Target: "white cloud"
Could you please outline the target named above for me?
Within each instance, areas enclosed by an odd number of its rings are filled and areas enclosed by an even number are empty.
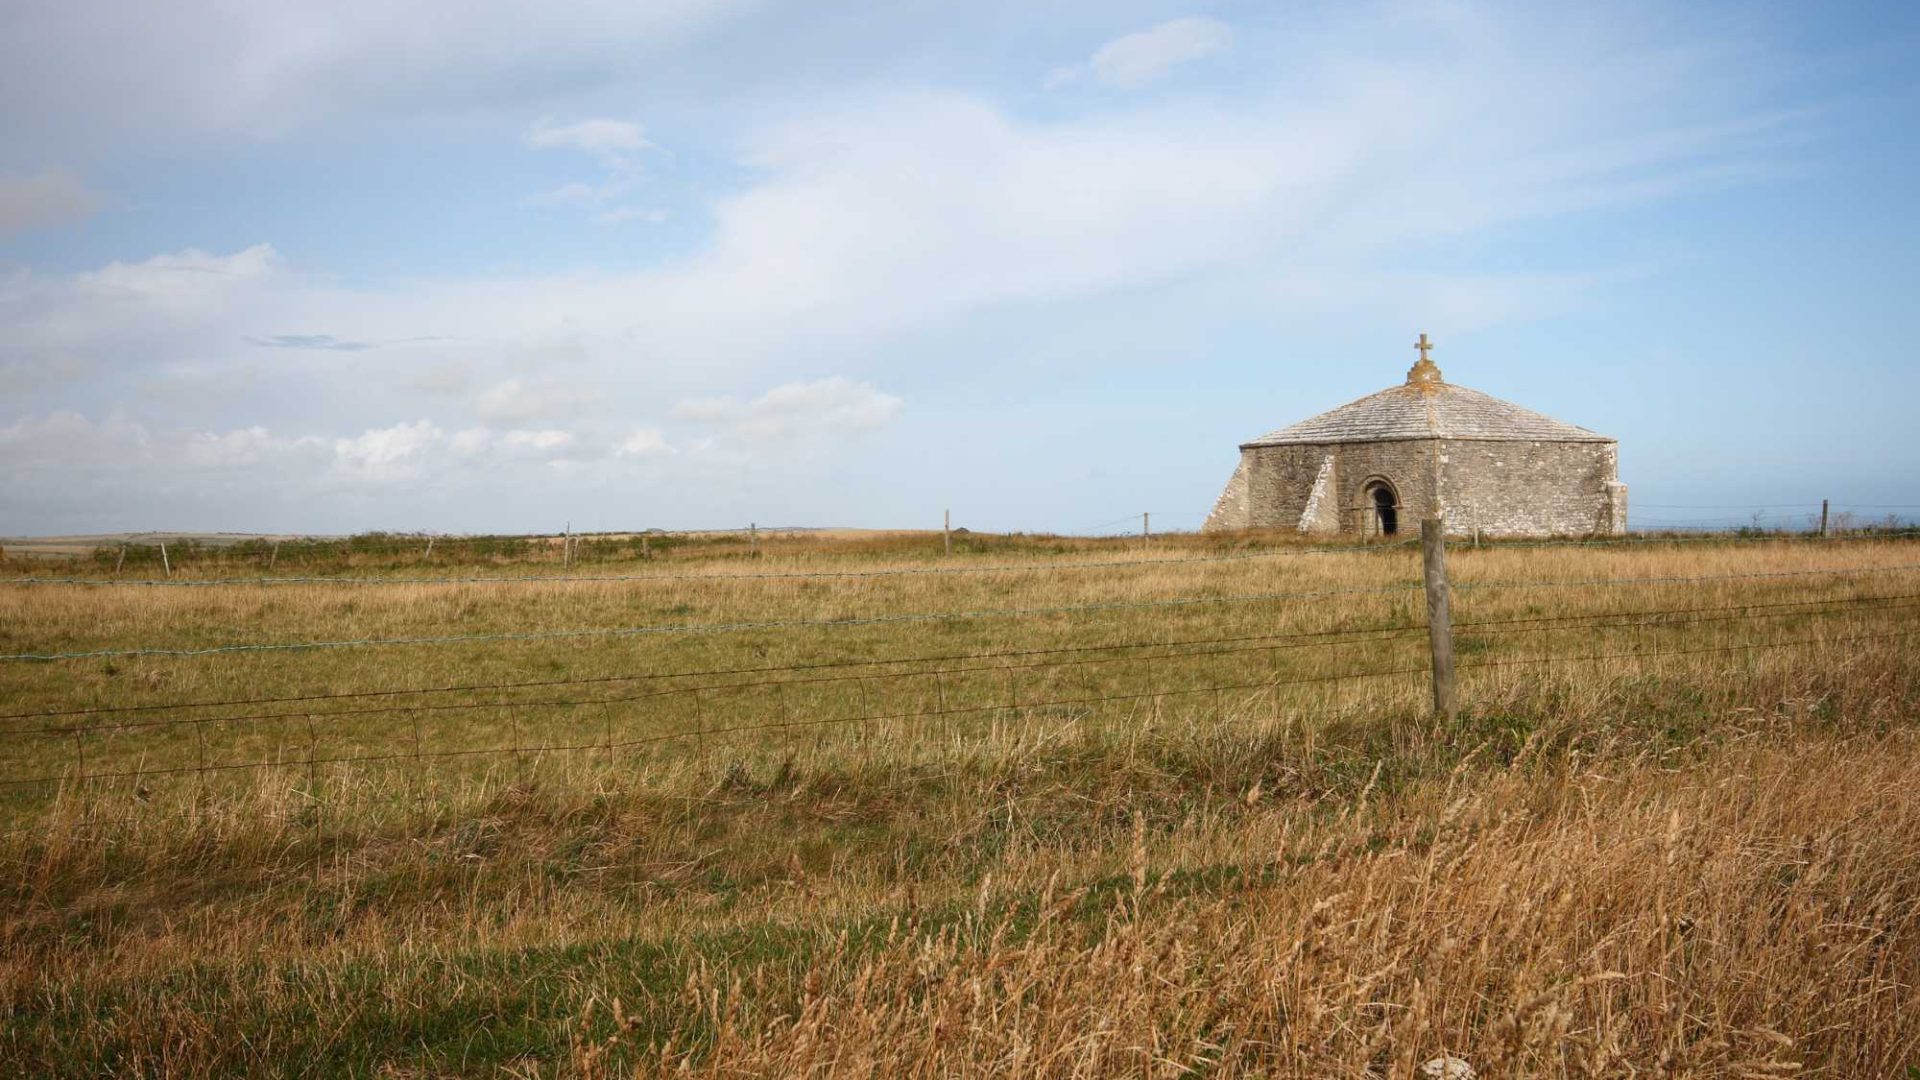
[[[1105,86],[1134,87],[1155,80],[1174,67],[1227,51],[1233,44],[1233,31],[1224,23],[1211,18],[1190,17],[1171,20],[1106,42],[1085,62],[1054,69],[1045,81],[1049,90],[1090,77]]]
[[[99,208],[100,200],[77,175],[65,169],[50,167],[35,173],[0,173],[0,238],[34,229],[73,223],[90,217]]]
[[[39,416],[23,417],[0,429],[0,449],[8,463],[8,475],[17,481],[22,474],[71,466],[83,467],[122,456],[130,452],[142,452],[151,441],[146,428],[118,412],[97,423],[74,411],[62,410]]]
[[[340,338],[327,334],[277,334],[269,337],[247,337],[248,342],[259,347],[268,348],[344,352],[355,352],[377,347],[374,343]]]
[[[591,212],[599,223],[613,224],[648,214],[637,207],[614,205],[631,193],[641,179],[641,170],[630,155],[651,146],[639,125],[624,121],[598,119],[557,126],[545,121],[535,126],[525,138],[529,147],[567,147],[594,153],[608,174],[596,184],[575,180],[529,196],[524,201],[531,206],[568,207]]]
[[[426,451],[445,442],[446,434],[428,420],[398,424],[388,428],[368,431],[354,437],[335,439],[333,445],[335,461],[343,471],[365,479],[379,481],[405,478],[417,475]]]
[[[0,428],[8,468],[84,415],[107,417],[27,480],[0,474],[0,504],[29,519],[52,500],[123,474],[144,478],[128,497],[154,502],[169,479],[165,447],[180,457],[198,431],[197,469],[224,457],[302,498],[355,485],[393,489],[504,471],[493,491],[530,476],[521,500],[548,493],[551,467],[639,470],[700,470],[735,448],[872,431],[899,415],[900,399],[865,382],[806,379],[819,370],[870,372],[880,385],[911,393],[924,356],[1003,314],[1064,338],[1060,318],[1091,318],[1164,285],[1224,310],[1222,296],[1276,298],[1292,312],[1351,311],[1358,295],[1377,308],[1439,311],[1461,325],[1484,325],[1571,306],[1606,277],[1577,265],[1553,279],[1408,271],[1449,238],[1484,235],[1508,224],[1716,188],[1765,175],[1794,119],[1756,113],[1742,92],[1746,58],[1595,33],[1590,25],[1428,25],[1411,18],[1394,33],[1435,39],[1431,52],[1402,52],[1397,40],[1298,41],[1287,77],[1228,97],[1183,96],[1173,105],[1137,99],[1088,114],[1032,119],[973,94],[878,90],[850,103],[804,102],[737,140],[738,181],[703,205],[706,232],[634,269],[342,281],[290,264],[265,243],[221,254],[189,250],[75,274],[0,273],[0,381],[12,380],[14,429]],[[622,214],[585,184],[550,194],[593,213]],[[627,154],[628,134],[600,134],[558,144]],[[737,488],[716,468],[690,514]],[[93,446],[117,447],[114,467],[88,473]],[[397,498],[388,512],[402,522],[418,504]],[[791,466],[762,454],[756,469]]]
[[[600,183],[569,182],[526,197],[523,201],[529,206],[574,209],[589,213],[596,222],[611,225],[637,220],[658,224],[668,219],[665,209],[617,204],[634,191],[637,181],[633,171],[627,169]]]
[[[0,363],[36,364],[60,354],[127,368],[179,364],[189,357],[204,369],[259,365],[245,343],[318,328],[338,342],[450,341],[360,352],[314,352],[340,371],[419,383],[429,364],[456,364],[481,386],[527,376],[525,355],[561,345],[576,352],[582,380],[603,396],[665,381],[659,392],[697,397],[700,383],[793,379],[790,356],[824,357],[987,308],[1050,303],[1210,274],[1224,279],[1360,271],[1421,243],[1530,219],[1726,185],[1765,173],[1773,139],[1790,123],[1742,109],[1727,57],[1677,46],[1670,54],[1581,25],[1501,31],[1415,23],[1395,32],[1436,39],[1432,54],[1375,62],[1380,45],[1300,40],[1297,79],[1318,89],[1311,97],[1274,89],[1164,107],[1146,104],[1063,120],[1029,121],[966,94],[893,93],[841,108],[812,107],[745,136],[737,157],[755,170],[749,182],[707,202],[708,235],[689,252],[635,271],[413,280],[350,287],[288,268],[267,244],[220,256],[189,250],[66,278],[26,275],[0,281],[9,334],[0,343]],[[579,137],[591,145],[630,145],[636,135],[621,128]],[[595,184],[551,192],[557,201],[597,199]]]
[[[552,429],[468,429],[452,432],[425,418],[340,436],[280,434],[261,424],[219,431],[153,427],[117,412],[95,422],[78,413],[62,411],[19,420],[0,429],[0,449],[12,467],[0,488],[13,493],[84,476],[87,489],[130,483],[164,489],[185,480],[198,484],[209,480],[307,495],[343,488],[407,489],[424,483],[478,479],[515,465],[553,467],[577,458],[609,458],[613,451],[591,445],[574,432]]]
[[[382,0],[376,3],[343,3],[336,0],[268,0],[239,4],[215,0],[179,0],[160,17],[142,0],[101,0],[97,3],[9,5],[0,47],[0,97],[25,128],[53,128],[67,137],[174,139],[182,133],[237,132],[268,137],[336,121],[361,127],[427,117],[512,112],[570,90],[606,85],[636,67],[643,71],[756,5],[756,0],[552,0],[535,13],[517,0]]]
[[[759,169],[754,183],[708,203],[711,235],[691,253],[641,270],[485,278],[430,278],[350,287],[291,268],[265,243],[224,255],[190,250],[61,278],[23,273],[0,280],[7,325],[0,360],[28,370],[62,356],[121,370],[257,371],[264,351],[247,343],[285,338],[288,328],[325,328],[329,341],[384,343],[366,351],[286,349],[274,358],[284,370],[324,362],[335,377],[385,387],[443,382],[435,368],[492,388],[483,408],[494,423],[551,423],[558,404],[517,411],[503,385],[563,354],[572,386],[591,387],[596,401],[647,393],[694,397],[717,382],[791,380],[795,366],[989,308],[1061,302],[1159,282],[1368,272],[1419,243],[1610,204],[1663,198],[1765,175],[1771,141],[1792,121],[1703,106],[1696,87],[1720,73],[1584,40],[1494,40],[1425,67],[1415,62],[1359,80],[1327,75],[1322,96],[1136,107],[1069,121],[1023,121],[969,96],[906,94],[775,123],[743,141],[741,158]]]
[[[653,224],[661,224],[669,220],[669,212],[662,208],[646,208],[626,206],[607,210],[596,215],[596,220],[606,224],[616,224],[632,220],[638,220]]]
[[[674,418],[710,426],[723,438],[751,442],[766,442],[828,438],[882,427],[898,413],[902,400],[865,383],[834,377],[815,381],[787,383],[750,400],[728,397],[684,400],[673,409]]]
[[[641,428],[633,431],[620,441],[616,449],[617,455],[625,457],[643,457],[674,452],[663,433],[657,428]]]
[[[645,139],[642,127],[636,123],[601,118],[560,125],[544,120],[534,126],[526,136],[527,145],[538,148],[570,148],[582,150],[606,158],[618,158],[622,155],[648,148],[651,144]]]
[[[541,206],[561,206],[581,208],[596,208],[625,190],[626,184],[589,184],[584,182],[574,181],[528,196],[525,201],[530,205]]]
[[[135,263],[115,261],[99,270],[77,276],[78,290],[99,297],[173,309],[177,313],[202,313],[249,285],[271,278],[281,269],[279,256],[272,246],[262,243],[222,256],[195,249],[160,255]]]
[[[474,406],[475,416],[488,425],[523,424],[538,421],[577,420],[589,407],[593,397],[586,390],[568,385],[552,377],[514,377],[493,385],[477,396]]]

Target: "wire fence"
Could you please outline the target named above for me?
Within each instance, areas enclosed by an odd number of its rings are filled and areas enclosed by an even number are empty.
[[[42,786],[181,776],[395,762],[423,762],[480,757],[499,758],[598,751],[610,753],[670,742],[824,727],[847,727],[898,721],[931,720],[984,713],[1015,714],[1060,707],[1104,705],[1238,691],[1271,691],[1284,688],[1428,674],[1426,665],[1414,665],[1397,668],[1178,687],[1161,687],[1128,693],[1022,700],[1016,695],[982,704],[843,716],[821,716],[714,726],[619,739],[434,750],[417,749],[334,756],[309,755],[234,762],[199,761],[193,764],[88,772],[83,744],[77,743],[73,770],[44,775],[0,779],[0,787]],[[1752,642],[1688,648],[1496,658],[1460,664],[1466,670],[1742,653],[1813,646],[1828,647],[1920,637],[1920,629],[1907,629],[1888,632]],[[634,697],[571,701],[518,703],[523,707],[576,707],[638,700]],[[15,734],[81,735],[122,728],[78,727],[20,731]],[[162,722],[165,727],[248,720],[262,717],[221,717]],[[462,710],[503,707],[500,702],[446,706]],[[770,682],[717,688],[728,690],[788,684]],[[329,714],[278,714],[278,718]],[[955,672],[915,672],[922,677]],[[668,692],[693,693],[712,687]]]
[[[545,641],[593,638],[735,633],[748,631],[823,630],[900,624],[1082,615],[1113,611],[1328,600],[1345,597],[1388,595],[1422,590],[1422,584],[1410,582],[1380,586],[1108,601],[1081,604],[904,613],[858,617],[592,627],[471,634],[269,642],[241,642],[195,647],[150,646],[126,648],[0,654],[0,663],[53,662],[103,658],[192,657],[240,653]],[[1538,579],[1471,581],[1453,584],[1455,589],[1486,590],[1690,585],[1702,583],[1827,576],[1853,576],[1920,571],[1920,562],[1876,567],[1833,568],[1634,578]]]
[[[465,574],[261,574],[248,576],[154,577],[35,575],[0,577],[0,585],[19,587],[108,587],[187,588],[317,586],[644,585],[775,582],[935,577],[958,575],[1034,575],[1236,563],[1273,559],[1367,553],[1387,554],[1417,546],[1418,540],[1378,540],[1367,543],[1321,546],[1281,545],[1267,548],[1189,555],[1170,552],[1123,559],[1039,559],[1023,562],[899,566],[856,570],[734,570],[709,572]],[[1701,543],[1802,543],[1887,542],[1920,539],[1920,526],[1879,527],[1821,534],[1814,531],[1772,531],[1755,527],[1678,523],[1638,534],[1546,539],[1471,537],[1469,550],[1513,550],[1551,548],[1590,548]]]
[[[86,791],[128,782],[293,770],[313,779],[319,770],[392,763],[419,770],[446,761],[625,753],[675,743],[841,728],[923,725],[969,717],[1032,717],[1053,710],[1092,710],[1227,694],[1282,696],[1398,679],[1437,678],[1437,660],[1417,648],[1436,627],[1411,617],[1388,617],[1363,624],[1255,633],[1154,636],[995,648],[643,670],[586,676],[468,680],[423,686],[368,686],[307,693],[214,697],[25,709],[0,714],[16,768],[0,778],[0,790]],[[1863,592],[1862,587],[1920,571],[1920,562],[1749,570],[1716,574],[1441,580],[1441,589],[1461,594],[1580,588],[1612,599],[1642,587],[1668,586],[1687,591],[1791,581],[1824,590],[1821,596],[1587,608],[1449,621],[1445,629],[1471,647],[1458,669],[1468,673],[1553,665],[1638,664],[1674,657],[1849,649],[1911,640],[1920,591],[1896,585]],[[1160,597],[1077,604],[910,612],[858,617],[578,628],[503,633],[20,652],[0,656],[12,664],[118,657],[187,658],[250,652],[449,645],[663,634],[721,635],[764,630],[814,632],[844,627],[968,620],[1093,619],[1110,612],[1271,603],[1297,615],[1330,609],[1328,601],[1434,592],[1432,579],[1352,588]],[[430,747],[428,719],[469,720],[476,732],[509,732],[503,743]],[[1710,624],[1743,639],[1695,645],[1657,635]],[[1570,634],[1586,643],[1624,632],[1638,648],[1555,649]],[[283,733],[274,752],[227,757],[260,742],[237,734],[277,727]],[[1107,560],[1105,568],[1150,567],[1166,560]],[[1785,637],[1772,627],[1790,621],[1802,632]],[[219,728],[230,745],[213,745],[207,733]],[[1236,555],[1174,561],[1245,561]],[[1509,652],[1510,643],[1533,643],[1533,652]]]

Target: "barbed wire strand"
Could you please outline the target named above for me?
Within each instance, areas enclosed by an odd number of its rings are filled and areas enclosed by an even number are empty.
[[[1135,693],[1025,702],[1012,701],[930,710],[764,722],[663,733],[618,741],[553,745],[471,748],[420,753],[418,749],[367,755],[223,763],[95,773],[0,779],[0,788],[53,784],[69,779],[89,784],[98,781],[279,768],[302,768],[411,760],[415,761],[470,757],[624,750],[691,738],[817,727],[875,723],[992,711],[1016,711],[1153,699],[1194,694],[1264,689],[1428,673],[1426,666],[1291,679],[1150,690]],[[1467,670],[1539,664],[1654,658],[1909,638],[1920,634],[1920,629],[1892,633],[1751,643],[1689,649],[1533,657],[1471,662],[1458,666]]]
[[[1425,667],[1355,672],[1288,680],[1266,680],[1258,683],[1182,688],[1159,688],[1135,693],[1025,702],[997,701],[978,705],[844,717],[819,717],[716,727],[706,727],[615,741],[553,745],[469,748],[418,753],[411,751],[310,759],[237,762],[86,774],[85,781],[182,775],[195,772],[319,766],[370,762],[534,753],[618,750],[670,741],[749,732],[939,717],[991,711],[1016,711],[1246,689],[1327,683],[1425,673]],[[0,779],[0,788],[59,782],[63,775]]]
[[[24,577],[0,579],[0,584],[19,585],[186,587],[298,585],[460,585],[541,583],[744,582],[766,580],[848,579],[976,574],[1050,572],[1251,561],[1272,558],[1382,551],[1414,546],[1415,540],[1395,543],[1311,548],[1286,548],[1201,556],[1177,556],[1076,562],[1055,560],[975,566],[917,566],[858,571],[843,570],[710,573],[600,575],[588,574],[542,575],[368,576],[324,575],[186,579],[51,577]]]
[[[806,671],[835,668],[940,663],[1081,652],[1223,644],[1265,640],[1282,640],[1425,629],[1425,623],[1401,623],[1392,625],[1200,638],[1138,640],[1085,645],[835,660],[725,668],[689,669],[567,678],[459,684],[409,688],[377,688],[305,694],[52,709],[0,714],[0,720],[47,719],[58,717],[277,704],[381,697],[412,696],[685,678]],[[1557,622],[1583,623],[1590,620],[1813,606],[1840,603],[1868,603],[1920,599],[1920,592],[1657,609],[1630,609],[1560,615],[1507,617],[1453,623],[1455,629],[1466,633],[1479,626]]]
[[[145,647],[42,653],[0,654],[0,662],[53,662],[98,658],[153,657],[194,657],[225,654],[353,648],[467,644],[482,642],[560,640],[590,637],[631,637],[683,634],[709,634],[788,629],[838,629],[847,627],[994,618],[1016,618],[1217,604],[1253,603],[1412,592],[1423,589],[1419,583],[1386,586],[1298,592],[1240,594],[1217,597],[1184,597],[1029,608],[980,609],[957,612],[930,612],[824,620],[776,620],[712,624],[673,624],[397,638],[370,638],[300,642],[242,643],[194,648]],[[1818,568],[1719,575],[1674,576],[1645,578],[1504,580],[1455,583],[1453,590],[1529,589],[1658,585],[1830,575],[1851,576],[1920,570],[1920,563],[1874,567]]]
[[[416,714],[518,708],[571,708],[600,706],[705,692],[933,677],[979,673],[1052,669],[1127,662],[1201,658],[1384,642],[1426,629],[1422,624],[1293,635],[1265,635],[970,654],[954,657],[855,662],[851,664],[944,662],[1091,651],[1114,651],[1267,641],[1272,644],[1075,660],[863,673],[793,679],[774,679],[671,687],[644,693],[568,699],[412,703],[353,709],[305,710],[156,719],[97,724],[67,724],[7,729],[6,734],[28,736],[59,736],[225,723],[258,722],[309,717],[332,719],[403,713]],[[1920,599],[1920,593],[1902,597],[1807,601],[1703,610],[1743,612],[1684,619],[1663,618],[1670,614],[1693,614],[1703,608],[1640,613],[1662,617],[1623,621],[1612,613],[1562,626],[1456,624],[1460,636],[1676,626],[1794,616],[1820,616],[1907,610],[1920,604],[1888,604],[1860,607],[1826,607],[1820,610],[1756,611],[1752,608],[1865,603],[1882,599]],[[682,677],[685,673],[575,680],[547,680],[522,686],[576,686]],[[1275,640],[1318,636],[1323,641]],[[74,713],[46,713],[41,716],[70,715]]]
[[[920,566],[858,571],[785,571],[740,573],[381,576],[318,575],[193,578],[120,578],[35,576],[0,578],[0,585],[34,586],[182,588],[298,586],[471,586],[475,585],[730,582],[825,579],[868,579],[909,576],[1034,573],[1245,562],[1285,557],[1396,552],[1417,547],[1416,540],[1323,547],[1289,548],[1199,556],[1162,556],[1147,558],[1073,562],[1056,560],[976,566]],[[1484,548],[1601,547],[1628,544],[1723,542],[1818,542],[1891,540],[1920,537],[1920,530],[1857,534],[1738,535],[1749,526],[1725,526],[1725,536],[1614,537],[1532,541],[1483,538]],[[1683,522],[1676,527],[1694,530]]]
[[[1373,636],[1317,641],[1301,641],[1220,649],[1035,662],[1020,664],[996,664],[890,672],[871,672],[792,679],[774,679],[673,687],[636,694],[579,699],[509,700],[415,704],[358,709],[314,711],[310,710],[165,719],[94,725],[63,725],[12,729],[6,734],[63,736],[69,734],[161,728],[199,724],[268,721],[312,716],[323,719],[396,713],[467,711],[510,708],[569,708],[634,702],[669,696],[777,687],[809,686],[843,682],[858,682],[1064,668],[1118,663],[1197,658],[1390,641],[1395,637],[1425,630],[1423,625],[1373,632]]]

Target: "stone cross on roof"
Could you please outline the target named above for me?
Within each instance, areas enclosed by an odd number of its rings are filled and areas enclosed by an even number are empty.
[[[1409,386],[1429,386],[1445,383],[1440,370],[1427,355],[1432,346],[1426,333],[1422,332],[1415,346],[1421,357],[1410,370],[1406,381]]]

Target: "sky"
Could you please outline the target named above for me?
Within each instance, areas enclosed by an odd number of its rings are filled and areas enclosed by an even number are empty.
[[[1238,443],[1403,380],[1424,331],[1447,378],[1617,438],[1635,525],[1803,522],[1823,498],[1861,518],[1920,515],[1919,411],[1920,5],[1832,3],[1154,2],[778,3],[767,0],[444,0],[28,1],[0,6],[0,535],[146,530],[499,532],[760,526],[939,527],[1065,531],[1198,527],[1236,463]]]

